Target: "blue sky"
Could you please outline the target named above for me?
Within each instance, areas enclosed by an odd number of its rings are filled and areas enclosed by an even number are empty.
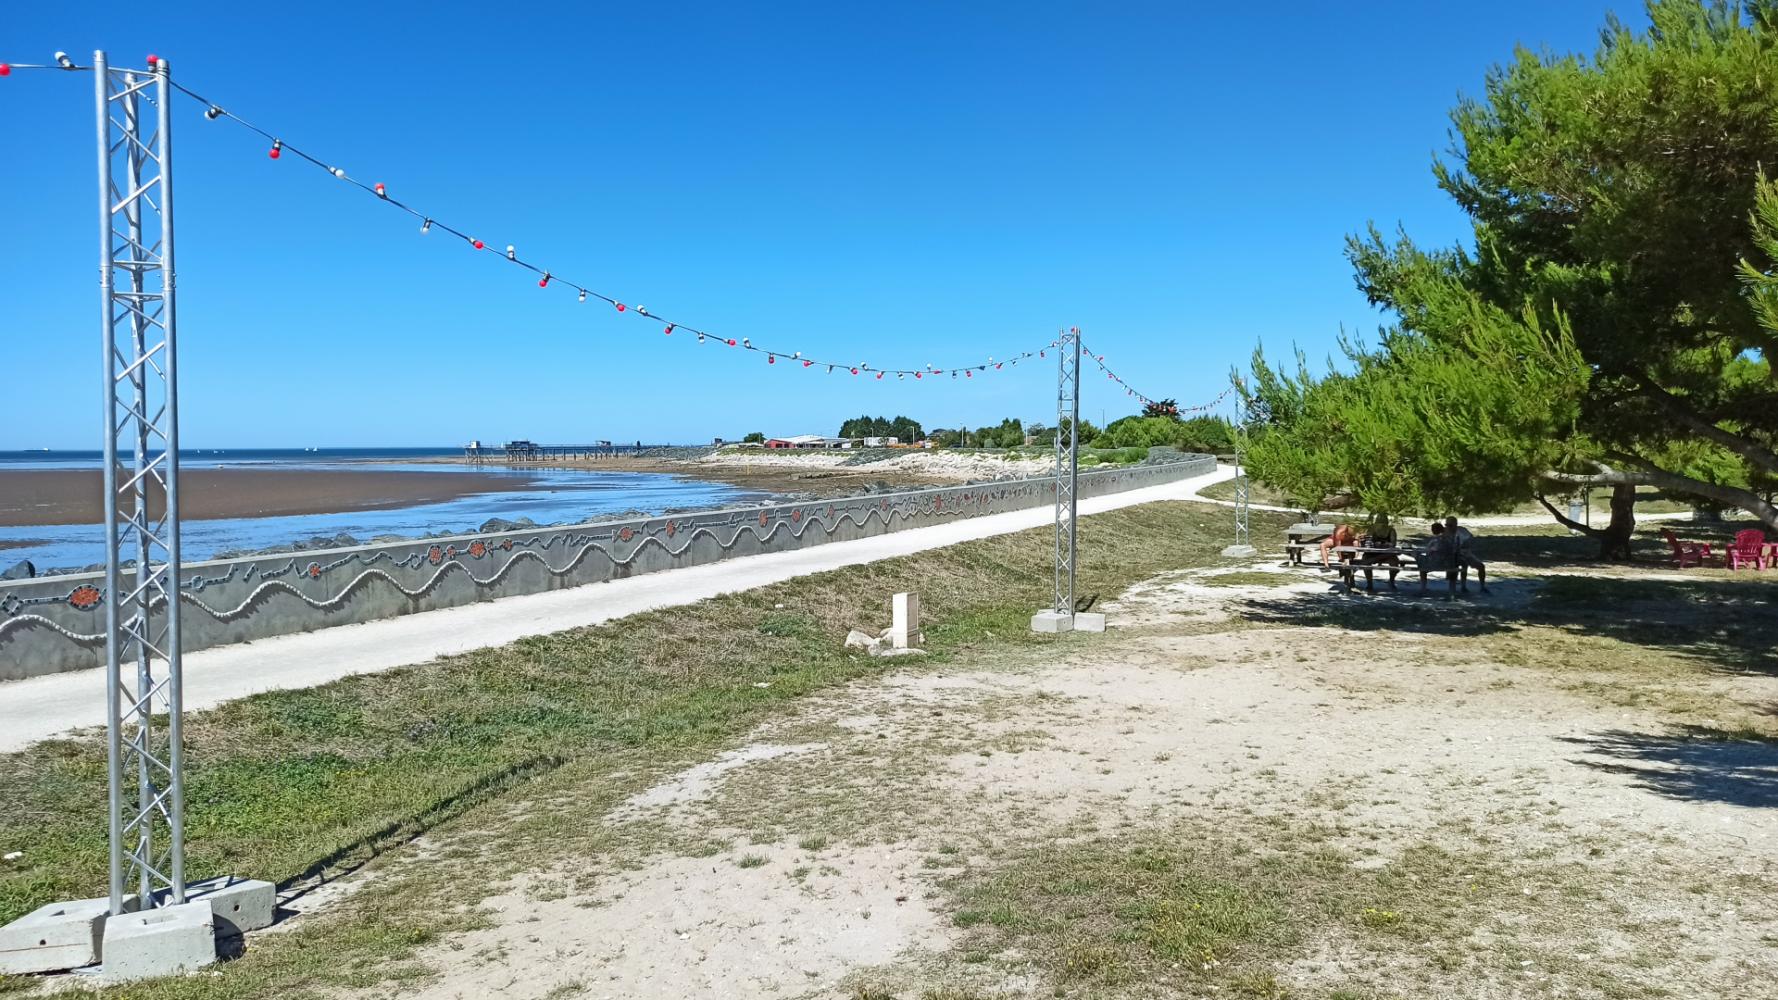
[[[169,58],[179,81],[440,218],[632,304],[767,346],[876,365],[967,364],[1039,344],[1072,324],[1143,392],[1187,404],[1214,397],[1256,344],[1326,355],[1340,329],[1376,327],[1341,254],[1343,237],[1373,221],[1434,243],[1459,239],[1463,221],[1433,185],[1428,163],[1447,146],[1447,109],[1519,44],[1591,52],[1607,9],[1641,20],[1637,3],[1505,1],[1487,4],[647,4],[173,4],[174,9],[72,2],[0,8],[0,60],[43,62],[57,49],[139,65],[149,51]],[[803,370],[674,335],[484,258],[290,157],[271,162],[260,139],[186,101],[176,117],[183,436],[194,447],[452,444],[471,439],[696,441],[745,433],[833,432],[848,415],[906,413],[932,427],[1054,417],[1053,369],[1032,364],[985,379],[875,382]],[[0,372],[0,448],[99,446],[91,78],[22,71],[0,80]],[[1083,408],[1091,420],[1131,408],[1102,378],[1086,378]]]

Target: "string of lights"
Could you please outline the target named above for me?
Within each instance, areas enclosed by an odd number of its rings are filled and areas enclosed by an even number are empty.
[[[1083,339],[1081,343],[1082,351],[1108,378],[1126,391],[1126,395],[1134,398],[1146,406],[1154,404],[1156,400],[1137,390],[1133,386],[1106,364],[1104,355],[1093,352]],[[1208,402],[1187,407],[1172,406],[1169,412],[1174,415],[1201,413],[1212,411],[1224,401],[1234,389],[1232,385]]]
[[[502,252],[459,226],[452,225],[393,196],[383,182],[367,183],[349,174],[342,166],[304,150],[279,135],[249,121],[175,81],[170,86],[203,105],[207,120],[228,119],[269,141],[268,157],[277,160],[287,153],[326,172],[419,221],[422,235],[436,230],[462,240],[474,250],[487,253],[536,275],[539,288],[549,289],[552,285],[575,294],[580,303],[592,298],[610,306],[619,313],[660,324],[664,335],[680,334],[702,344],[710,342],[762,355],[771,366],[781,362],[806,370],[819,368],[827,373],[844,372],[854,376],[921,380],[945,376],[972,379],[979,373],[998,371],[1034,357],[1042,358],[1059,343],[1053,340],[1037,350],[1020,352],[971,365],[906,367],[875,367],[867,362],[854,363],[806,356],[802,351],[777,349],[754,343],[750,338],[727,337],[610,295],[566,276],[564,272],[520,256],[515,245],[509,243]]]
[[[519,256],[515,245],[507,243],[503,252],[465,229],[450,224],[393,196],[384,182],[365,183],[334,162],[315,155],[176,81],[168,81],[172,88],[202,105],[206,120],[227,119],[269,141],[268,158],[280,161],[286,153],[315,167],[419,221],[419,232],[426,235],[436,230],[462,241],[475,251],[486,253],[538,276],[538,287],[548,290],[552,285],[575,294],[578,302],[595,299],[628,316],[660,323],[664,335],[680,334],[700,344],[714,343],[762,355],[771,366],[782,361],[795,368],[870,377],[880,381],[893,374],[898,380],[948,377],[971,379],[1036,358],[1041,359],[1062,343],[1059,337],[1040,347],[974,364],[945,367],[934,365],[913,368],[875,367],[865,362],[854,363],[807,357],[800,351],[785,351],[756,344],[749,338],[727,337],[627,302],[566,277],[562,272]],[[15,70],[42,69],[69,71],[89,70],[93,67],[76,65],[64,52],[56,52],[54,64],[0,63],[0,78]],[[1108,378],[1145,406],[1155,402],[1106,365],[1103,355],[1088,350],[1083,340],[1081,348]],[[1211,410],[1229,394],[1227,390],[1207,404],[1178,409],[1182,414]],[[156,69],[159,59],[151,54],[146,59],[150,73]]]

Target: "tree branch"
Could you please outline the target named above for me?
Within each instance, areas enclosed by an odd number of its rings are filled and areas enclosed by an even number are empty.
[[[1750,511],[1767,527],[1778,531],[1778,509],[1750,490],[1728,487],[1670,473],[1648,466],[1639,472],[1614,469],[1602,463],[1594,462],[1595,473],[1569,473],[1552,470],[1544,472],[1541,478],[1552,483],[1570,486],[1648,485],[1675,492],[1701,496]]]
[[[1563,514],[1545,498],[1544,494],[1538,493],[1535,497],[1555,519],[1561,525],[1575,531],[1581,532],[1589,537],[1598,538],[1606,532],[1573,520]]]
[[[1670,415],[1698,435],[1735,453],[1768,472],[1778,473],[1778,454],[1754,441],[1724,430],[1689,407],[1679,398],[1645,377],[1641,377],[1642,389],[1640,394],[1656,402]]]

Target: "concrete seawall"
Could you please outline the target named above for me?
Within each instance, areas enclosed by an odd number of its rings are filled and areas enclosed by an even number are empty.
[[[196,563],[185,565],[180,588],[183,647],[190,650],[576,586],[640,574],[875,535],[957,519],[1052,504],[1053,481],[1038,478],[558,527],[487,533]],[[0,584],[0,681],[100,666],[104,658],[104,575],[78,574]],[[1178,461],[1082,472],[1078,495],[1090,497],[1177,481],[1214,470],[1211,456],[1188,455]]]

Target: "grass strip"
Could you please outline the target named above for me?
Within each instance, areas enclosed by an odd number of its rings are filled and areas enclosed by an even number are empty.
[[[882,664],[841,646],[848,628],[886,625],[890,593],[920,591],[929,647],[937,657],[983,641],[1024,644],[1058,641],[1029,634],[1026,618],[1049,597],[1052,533],[1038,529],[810,576],[719,598],[311,688],[256,695],[187,716],[187,874],[194,879],[232,872],[284,882],[353,867],[536,772],[588,755],[644,748],[660,752],[715,745],[754,725],[778,703],[882,669]],[[0,853],[24,852],[0,868],[0,923],[50,901],[101,895],[105,885],[105,758],[102,732],[44,742],[0,758]],[[1107,596],[1158,571],[1212,563],[1229,530],[1225,512],[1196,505],[1163,502],[1081,519],[1080,594]]]

